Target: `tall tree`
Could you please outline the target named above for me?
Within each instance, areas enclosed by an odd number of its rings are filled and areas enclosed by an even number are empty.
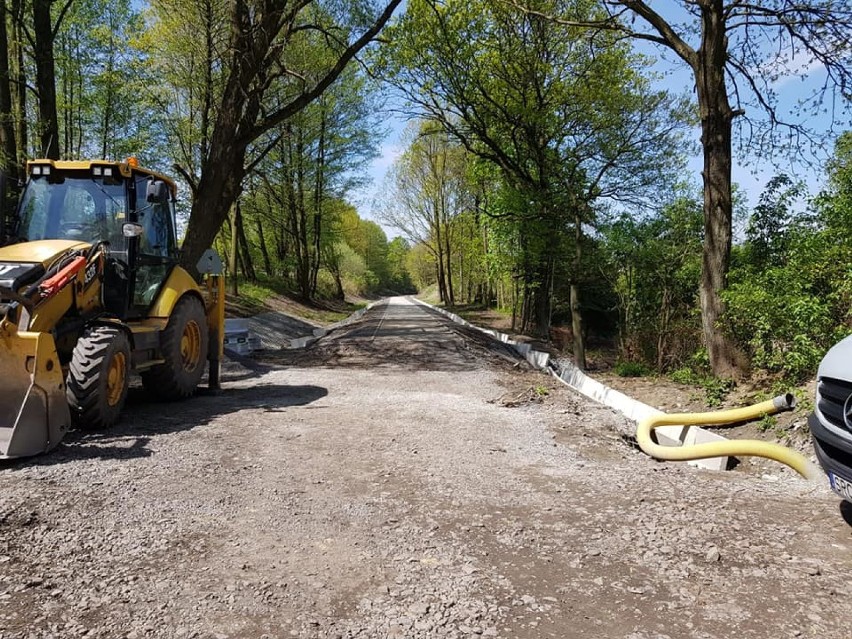
[[[8,24],[6,2],[0,2],[0,172],[2,172],[3,188],[2,195],[4,199],[0,200],[0,245],[6,241],[11,220],[17,198],[18,189],[15,187],[19,170],[17,159],[17,145],[15,135],[15,131],[9,58]]]
[[[779,126],[792,133],[794,143],[813,135],[804,124],[788,122],[778,107],[774,85],[780,77],[797,74],[802,60],[822,68],[825,82],[812,94],[802,96],[804,103],[818,107],[827,96],[844,99],[852,87],[852,7],[834,0],[768,0],[758,3],[741,0],[678,0],[669,11],[657,11],[644,0],[602,0],[607,15],[595,20],[578,20],[572,16],[562,16],[561,23],[590,28],[594,32],[607,30],[651,43],[672,52],[692,71],[700,116],[704,166],[704,245],[700,292],[703,332],[714,374],[726,377],[737,377],[743,364],[734,344],[723,327],[725,309],[722,292],[726,288],[732,241],[732,144],[734,119],[745,115],[752,133],[758,123],[748,112],[767,114],[768,132],[780,131]],[[542,16],[539,6],[528,3],[524,8]],[[771,148],[768,137],[758,137],[755,141]]]
[[[411,243],[425,246],[434,256],[440,301],[450,306],[455,305],[455,297],[452,258],[454,252],[451,221],[472,205],[472,194],[465,181],[467,155],[464,149],[441,128],[434,123],[426,122],[409,132],[411,143],[394,165],[390,179],[390,189],[382,214],[383,220],[400,231]]]
[[[390,0],[379,9],[377,15],[365,19],[364,6],[341,3],[334,15],[349,14],[348,22],[334,23],[329,12],[309,0],[303,0],[292,4],[283,0],[235,0],[230,4],[227,73],[211,133],[207,155],[200,160],[200,173],[196,182],[187,172],[193,194],[193,201],[182,256],[183,263],[192,270],[203,251],[210,246],[240,191],[247,171],[246,156],[249,147],[316,100],[338,77],[357,54],[375,38],[390,18],[401,0]],[[316,60],[289,59],[286,55],[294,43],[313,33],[321,33],[334,53],[327,66],[299,68],[300,63],[316,64]],[[279,87],[274,104],[267,100],[271,87]]]
[[[40,142],[39,154],[51,159],[60,159],[59,123],[57,114],[55,57],[54,50],[54,41],[73,0],[65,0],[58,12],[57,20],[53,20],[52,9],[57,0],[32,0],[32,41],[36,75],[36,90],[38,97],[38,105],[39,117],[38,130]]]
[[[501,0],[455,1],[411,0],[403,19],[390,33],[386,59],[388,76],[421,116],[436,120],[472,153],[500,167],[513,201],[502,213],[518,223],[524,294],[523,320],[539,335],[547,336],[551,320],[554,277],[564,244],[573,247],[572,292],[575,321],[575,357],[580,368],[585,365],[579,292],[584,279],[580,269],[584,227],[594,221],[594,204],[601,198],[640,199],[665,181],[677,144],[668,96],[649,89],[641,59],[610,35],[594,36],[531,13],[523,14]],[[541,13],[572,10],[583,16],[594,15],[595,3],[537,0]]]
[[[287,237],[279,237],[281,245],[287,244],[287,262],[293,269],[300,294],[308,300],[317,293],[321,268],[325,265],[335,269],[336,263],[328,265],[327,260],[335,260],[336,253],[326,249],[339,241],[336,219],[340,210],[337,204],[352,187],[360,183],[361,170],[375,153],[376,125],[374,93],[365,82],[364,74],[350,66],[320,98],[287,121],[275,144],[255,166],[253,174],[258,177],[259,189],[273,204],[267,207],[249,207],[249,217],[260,217],[261,227],[270,224],[282,231]],[[319,50],[305,51],[306,55],[327,53],[323,45]]]
[[[228,0],[150,0],[151,25],[141,34],[140,43],[150,67],[152,80],[147,90],[156,104],[160,122],[170,143],[171,155],[179,170],[187,175],[188,184],[197,184],[202,159],[208,156],[212,124],[215,120],[228,70],[227,46],[229,37]]]

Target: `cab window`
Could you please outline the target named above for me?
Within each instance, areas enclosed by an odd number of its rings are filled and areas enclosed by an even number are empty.
[[[139,254],[168,258],[176,256],[173,241],[171,206],[171,201],[147,202],[147,185],[149,181],[147,177],[136,176],[136,209],[137,221],[143,228],[143,233],[140,239]]]
[[[66,239],[87,242],[106,241],[115,247],[123,246],[122,226],[124,222],[126,204],[123,184],[107,182],[101,179],[75,173],[66,175],[34,178],[30,180],[23,196],[20,211],[21,225],[18,235],[30,241],[44,239]]]
[[[134,174],[136,198],[135,205],[136,220],[143,230],[139,240],[133,298],[133,305],[139,313],[150,307],[176,262],[177,253],[174,241],[172,210],[172,199],[169,194],[158,201],[148,202],[148,187],[151,177],[141,174]]]

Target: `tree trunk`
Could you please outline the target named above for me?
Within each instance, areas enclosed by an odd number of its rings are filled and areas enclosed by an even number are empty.
[[[327,250],[326,255],[326,265],[333,277],[336,288],[336,298],[342,301],[345,299],[345,295],[340,268],[340,258],[334,245],[330,245]]]
[[[201,112],[200,137],[200,158],[206,158],[208,152],[210,129],[210,116],[213,106],[213,78],[214,56],[213,27],[214,21],[212,0],[204,0],[205,53],[204,86],[203,104]]]
[[[113,127],[112,116],[114,97],[113,75],[114,69],[114,56],[112,52],[115,50],[113,41],[111,35],[110,42],[110,53],[107,64],[107,85],[106,89],[105,102],[103,106],[102,123],[102,157],[106,159],[110,157],[109,150],[109,143],[114,139],[110,129]]]
[[[302,127],[297,127],[297,149],[292,159],[296,164],[296,192],[298,200],[297,206],[299,215],[299,233],[297,238],[299,262],[297,271],[299,287],[302,297],[306,300],[311,299],[310,276],[311,247],[308,232],[308,218],[305,197],[305,170],[304,166],[305,152],[304,140]]]
[[[16,155],[17,151],[12,103],[12,96],[9,67],[6,4],[5,0],[0,0],[0,152],[2,156],[0,160],[0,166],[6,178],[4,191],[5,199],[0,204],[0,244],[5,243],[18,195],[17,178],[19,172]]]
[[[76,106],[75,110],[76,116],[74,128],[76,135],[72,140],[72,146],[78,157],[82,152],[85,126],[84,119],[84,108],[82,99],[76,99],[74,103]],[[73,93],[77,96],[83,96],[85,91],[84,82],[84,73],[78,72],[75,77],[76,83],[76,91]],[[77,38],[75,46],[75,56],[79,59],[83,58],[81,38]],[[79,35],[79,28],[77,32]]]
[[[439,205],[437,202],[433,202],[433,214],[432,223],[436,246],[435,255],[437,262],[437,268],[438,282],[440,301],[446,305],[450,303],[446,283],[446,276],[444,268],[444,254]]]
[[[658,324],[657,354],[656,361],[657,370],[660,374],[664,371],[668,346],[668,338],[670,323],[672,305],[671,292],[667,284],[665,285],[662,292],[661,299],[660,318]]]
[[[51,7],[53,0],[33,0],[33,14],[34,58],[36,70],[36,89],[39,100],[39,122],[40,154],[47,158],[56,160],[60,158],[59,138],[56,99],[55,76],[55,63],[53,47],[54,35],[51,17]]]
[[[75,87],[70,69],[71,64],[64,65],[66,66],[61,65],[61,90],[65,107],[61,115],[63,122],[63,148],[65,149],[67,158],[73,158],[73,146],[72,142],[73,130],[72,120],[73,112],[73,105],[76,103],[73,88]],[[59,59],[66,60],[71,59],[72,53],[68,43],[69,39],[63,37],[59,42],[59,46],[61,54]]]
[[[197,194],[192,204],[190,218],[181,254],[182,265],[193,273],[196,273],[195,265],[203,252],[210,247],[239,192],[244,170],[245,147],[233,140],[219,140],[213,144],[208,159],[204,162]]]
[[[28,139],[27,131],[26,68],[24,60],[23,37],[23,0],[12,0],[11,9],[13,24],[13,40],[10,51],[14,68],[13,74],[12,93],[14,107],[15,134],[17,146],[16,153],[16,161],[18,168],[18,178],[22,181],[26,178],[25,171],[25,165],[27,157]]]
[[[238,202],[235,202],[231,207],[229,224],[231,229],[228,256],[228,276],[229,293],[236,297],[238,293],[237,263],[238,259],[238,241],[237,226]]]
[[[323,216],[323,208],[325,197],[325,177],[326,115],[324,107],[320,101],[322,107],[321,112],[320,131],[318,143],[316,175],[314,199],[313,251],[310,278],[311,298],[317,294],[317,283],[321,260]]]
[[[274,273],[270,257],[264,237],[263,228],[260,216],[256,214],[255,222],[259,240],[259,244],[264,263],[264,266],[267,277],[272,277]]]
[[[341,276],[340,269],[338,268],[332,271],[332,272],[336,287],[336,298],[341,301],[345,301],[345,293]]]
[[[257,277],[252,260],[249,246],[245,232],[244,224],[241,205],[238,199],[236,206],[236,217],[237,235],[239,242],[239,251],[243,272],[245,279],[251,282],[257,282]]]
[[[695,69],[697,93],[700,111],[704,157],[703,181],[704,185],[704,238],[700,293],[703,331],[713,373],[719,377],[736,378],[741,372],[737,364],[741,357],[731,339],[724,332],[723,319],[725,308],[721,295],[726,287],[730,260],[732,236],[731,156],[732,124],[734,114],[729,104],[725,82],[726,43],[723,0],[702,3],[702,38]]]
[[[305,4],[292,6],[283,2],[264,2],[262,8],[244,0],[231,0],[230,5],[230,31],[228,45],[230,51],[229,70],[210,137],[208,154],[201,159],[201,177],[198,182],[197,196],[193,201],[181,258],[182,265],[197,275],[195,265],[202,254],[212,243],[227,216],[231,205],[238,196],[245,173],[246,148],[262,134],[287,122],[322,94],[340,74],[361,49],[371,42],[388,21],[401,0],[390,0],[373,23],[338,56],[334,64],[322,73],[317,83],[276,110],[261,117],[269,82],[266,73],[276,68],[282,49],[276,40],[284,29],[289,33]],[[36,4],[48,3],[47,0],[33,0]]]
[[[451,258],[450,240],[448,224],[444,224],[444,250],[446,263],[445,274],[446,272],[447,284],[448,304],[451,308],[455,306],[455,294],[453,280]],[[443,219],[447,218],[446,213]]]
[[[549,297],[551,282],[551,258],[544,258],[543,263],[539,266],[539,270],[536,284],[532,291],[532,332],[539,337],[545,338],[549,335],[550,317],[550,301]]]
[[[580,280],[582,264],[582,245],[583,237],[581,216],[577,214],[574,221],[575,225],[575,248],[572,278],[570,289],[570,301],[572,320],[573,346],[575,364],[579,370],[585,371],[587,365],[585,351],[585,337],[583,327],[582,307],[580,297]]]

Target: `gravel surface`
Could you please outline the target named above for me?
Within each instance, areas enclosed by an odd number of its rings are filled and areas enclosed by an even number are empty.
[[[630,446],[629,425],[619,416],[580,397],[514,358],[504,347],[399,297],[370,311],[362,321],[331,334],[303,353],[282,353],[226,368],[224,392],[173,404],[154,404],[135,388],[121,426],[105,433],[74,436],[45,457],[0,465],[0,637],[232,637],[456,637],[610,637],[637,639],[672,637],[849,637],[852,516],[822,484],[811,486],[779,466],[764,475],[713,472],[655,462]]]

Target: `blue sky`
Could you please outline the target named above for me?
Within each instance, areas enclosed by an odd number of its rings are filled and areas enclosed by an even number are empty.
[[[772,161],[756,159],[753,153],[734,157],[733,178],[746,196],[748,209],[757,204],[759,196],[768,180],[778,172],[785,172],[794,178],[804,180],[814,195],[823,187],[823,173],[819,167],[832,150],[829,144],[815,160],[815,166],[785,157],[775,157]],[[379,147],[379,155],[367,169],[372,182],[352,196],[361,217],[376,220],[374,201],[382,191],[387,171],[403,150],[401,138],[407,123],[403,117],[389,112],[386,120],[387,134]],[[788,60],[789,68],[796,71],[771,85],[777,94],[781,111],[785,116],[802,121],[817,131],[824,131],[831,124],[827,113],[807,119],[796,115],[796,102],[821,82],[824,76],[824,68],[807,59]],[[663,81],[668,88],[687,92],[694,97],[694,83],[691,73],[682,62],[659,59],[656,70],[665,77]],[[700,152],[698,128],[692,132],[692,138],[696,143],[696,155],[689,160],[688,170],[692,181],[700,186],[703,161]],[[644,46],[641,52],[660,58],[659,50]],[[848,119],[834,126],[839,131],[851,128]],[[666,11],[671,11],[675,3],[665,2]],[[394,230],[384,227],[390,238],[395,235]],[[750,114],[759,117],[755,110],[750,110]],[[675,15],[668,15],[668,19],[675,19]]]

